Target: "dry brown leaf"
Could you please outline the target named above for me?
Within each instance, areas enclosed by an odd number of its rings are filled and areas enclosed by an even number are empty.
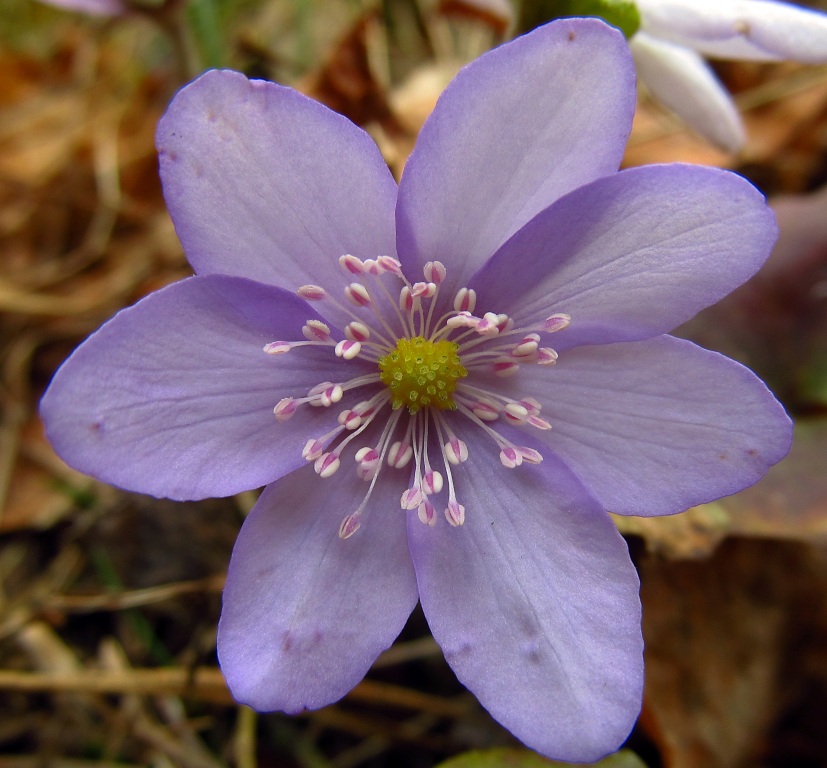
[[[827,704],[827,669],[822,648],[827,640],[827,558],[824,551],[787,543],[731,540],[720,547],[711,560],[671,562],[648,556],[640,565],[646,650],[646,689],[642,726],[659,748],[666,768],[745,768],[759,764],[768,744],[783,742],[785,726],[797,733],[799,758],[820,757],[820,762],[798,762],[791,753],[789,762],[772,765],[821,765],[827,756],[824,740],[802,731],[798,722],[785,725],[790,711],[805,720]],[[813,685],[820,685],[821,696],[812,697]]]

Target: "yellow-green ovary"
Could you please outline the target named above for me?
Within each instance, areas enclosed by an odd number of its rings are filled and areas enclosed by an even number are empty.
[[[422,408],[456,409],[452,396],[458,379],[467,376],[467,371],[461,364],[456,343],[444,340],[430,341],[421,336],[399,339],[395,348],[388,354],[379,358],[380,380],[390,389],[392,407],[396,409],[406,406],[412,415]]]

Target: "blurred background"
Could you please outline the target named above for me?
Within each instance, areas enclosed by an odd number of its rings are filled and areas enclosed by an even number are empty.
[[[214,641],[224,575],[235,536],[257,494],[197,503],[173,503],[122,492],[72,471],[50,450],[37,417],[37,402],[56,368],[79,342],[122,307],[190,273],[162,199],[153,136],[157,121],[176,89],[208,67],[227,67],[294,86],[354,120],[373,136],[397,177],[439,93],[461,65],[520,31],[530,13],[511,18],[506,0],[138,0],[118,15],[84,15],[25,0],[0,1],[0,768],[130,768],[134,766],[324,768],[428,768],[454,757],[453,766],[541,766],[549,763],[526,754],[454,679],[419,612],[361,685],[337,705],[298,716],[259,715],[232,702],[217,666]],[[749,142],[737,157],[714,149],[642,94],[624,165],[683,160],[732,168],[769,195],[781,224],[781,238],[767,266],[748,284],[677,332],[746,363],[766,380],[797,422],[792,454],[751,490],[672,518],[618,520],[641,574],[648,670],[643,713],[617,768],[827,767],[827,190],[827,67],[721,61],[713,65],[743,113]],[[494,749],[474,757],[455,761],[463,752]]]

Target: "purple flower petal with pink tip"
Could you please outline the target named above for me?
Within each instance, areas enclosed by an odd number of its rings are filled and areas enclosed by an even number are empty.
[[[727,172],[676,165],[617,172],[635,97],[632,60],[620,34],[597,20],[557,21],[485,56],[465,68],[440,99],[397,189],[372,142],[359,128],[296,92],[229,72],[209,72],[180,92],[158,128],[163,184],[175,225],[197,276],[157,292],[119,314],[83,344],[56,375],[40,407],[51,440],[66,462],[125,488],[178,498],[197,498],[269,484],[244,526],[232,557],[219,633],[219,659],[235,697],[260,709],[294,712],[334,702],[356,684],[400,630],[418,597],[451,666],[491,713],[530,747],[560,760],[593,760],[617,749],[638,716],[642,678],[640,611],[634,567],[606,511],[665,515],[754,483],[789,447],[791,422],[760,381],[733,362],[662,334],[746,280],[768,256],[777,230],[763,199],[745,180]]]

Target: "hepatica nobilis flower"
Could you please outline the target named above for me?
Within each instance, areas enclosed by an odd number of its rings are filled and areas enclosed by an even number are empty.
[[[460,72],[428,118],[398,188],[373,141],[347,120],[288,88],[229,72],[210,71],[178,93],[157,130],[162,176],[169,209],[196,276],[166,287],[118,314],[82,345],[58,372],[41,405],[48,436],[70,465],[123,488],[176,499],[196,499],[267,486],[240,532],[229,569],[218,641],[219,658],[234,696],[258,709],[293,712],[323,706],[345,695],[396,637],[418,600],[451,667],[494,717],[535,750],[567,760],[594,760],[622,743],[640,709],[642,648],[637,575],[607,511],[650,516],[674,513],[751,485],[789,449],[790,421],[762,383],[742,366],[665,333],[746,280],[766,259],[777,233],[761,194],[740,177],[714,168],[668,165],[618,170],[636,102],[633,63],[621,35],[597,19],[554,22],[487,54]]]

